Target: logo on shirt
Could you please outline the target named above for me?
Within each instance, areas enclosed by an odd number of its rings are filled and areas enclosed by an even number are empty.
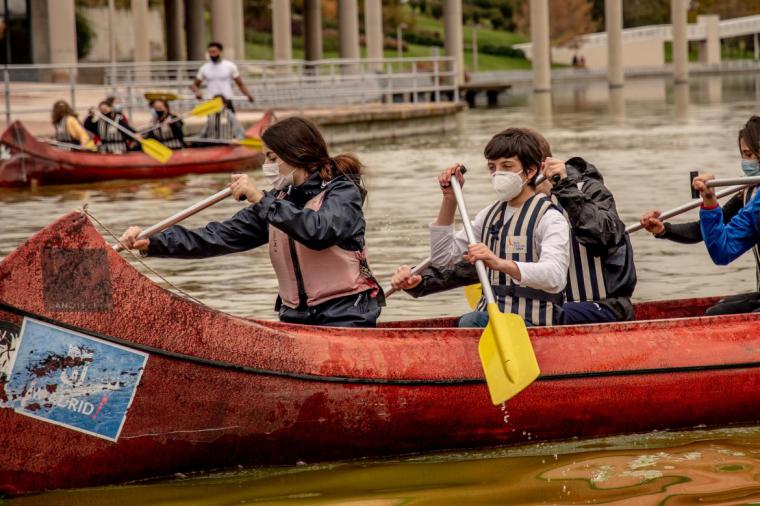
[[[523,254],[527,252],[527,236],[507,236],[505,247],[505,253],[512,254]]]

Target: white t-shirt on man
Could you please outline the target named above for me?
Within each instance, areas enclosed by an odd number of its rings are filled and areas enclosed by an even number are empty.
[[[208,62],[202,65],[198,72],[196,77],[198,80],[207,82],[207,90],[209,97],[214,97],[221,94],[226,100],[232,98],[233,94],[232,84],[234,79],[238,78],[240,74],[236,65],[233,62],[223,59],[216,63],[212,62]]]

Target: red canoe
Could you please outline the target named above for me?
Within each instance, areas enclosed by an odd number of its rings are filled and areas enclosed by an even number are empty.
[[[240,146],[222,146],[202,148],[188,148],[174,151],[170,160],[163,164],[141,152],[130,152],[123,154],[104,154],[79,151],[67,151],[38,140],[17,120],[0,136],[0,143],[10,150],[11,157],[0,164],[0,187],[19,187],[39,185],[88,183],[116,179],[133,179],[166,178],[189,174],[244,171],[257,167],[263,162],[263,153]],[[269,123],[272,114],[267,114],[255,126],[262,132]]]
[[[659,430],[760,422],[760,336],[757,331],[760,315],[697,317],[715,299],[698,299],[638,304],[639,322],[530,329],[542,374],[536,382],[502,406],[491,405],[476,351],[480,330],[452,328],[453,318],[389,323],[378,329],[312,328],[234,317],[181,298],[152,283],[112,250],[84,215],[72,212],[38,233],[0,263],[0,336],[46,322],[65,334],[74,331],[125,346],[117,351],[139,358],[129,373],[134,389],[119,432],[103,438],[73,427],[81,414],[82,428],[108,409],[123,383],[102,384],[103,391],[89,389],[86,399],[61,401],[55,388],[84,382],[83,363],[93,359],[86,380],[98,372],[92,350],[69,347],[68,356],[29,362],[34,351],[21,351],[36,338],[25,329],[12,347],[20,349],[0,393],[0,405],[31,396],[36,402],[0,408],[0,493],[17,494],[51,489],[90,486],[238,465],[285,464],[452,449],[488,447],[576,437],[582,438]],[[56,413],[54,403],[67,407],[68,425],[38,417],[43,410]],[[0,358],[7,357],[8,339],[0,340]],[[14,378],[33,378],[21,391]],[[40,346],[53,348],[53,339]]]

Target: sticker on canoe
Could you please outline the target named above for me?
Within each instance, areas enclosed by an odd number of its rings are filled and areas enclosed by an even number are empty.
[[[6,321],[0,320],[0,408],[5,406],[7,401],[3,387],[6,382],[11,370],[11,360],[16,347],[20,329],[16,324]]]
[[[8,381],[5,386],[7,405],[18,413],[115,442],[119,436],[148,358],[148,354],[25,317],[19,336]]]

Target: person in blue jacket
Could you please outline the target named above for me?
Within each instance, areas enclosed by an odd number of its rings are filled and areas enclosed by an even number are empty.
[[[760,228],[760,192],[756,192],[751,201],[746,204],[730,221],[724,223],[723,214],[713,189],[708,187],[706,183],[715,178],[710,173],[694,178],[693,187],[700,192],[703,202],[700,211],[700,223],[701,233],[708,252],[715,265],[727,265],[758,244]],[[724,299],[721,303],[731,308],[730,313],[743,313],[760,311],[760,292],[747,293]]]
[[[703,201],[700,211],[700,225],[703,238],[710,257],[716,265],[727,265],[749,250],[758,243],[758,233],[760,229],[760,199],[757,195],[734,216],[728,223],[724,223],[721,209],[713,188],[707,187],[707,182],[716,178],[711,174],[705,174],[694,179],[693,187],[700,192]]]

